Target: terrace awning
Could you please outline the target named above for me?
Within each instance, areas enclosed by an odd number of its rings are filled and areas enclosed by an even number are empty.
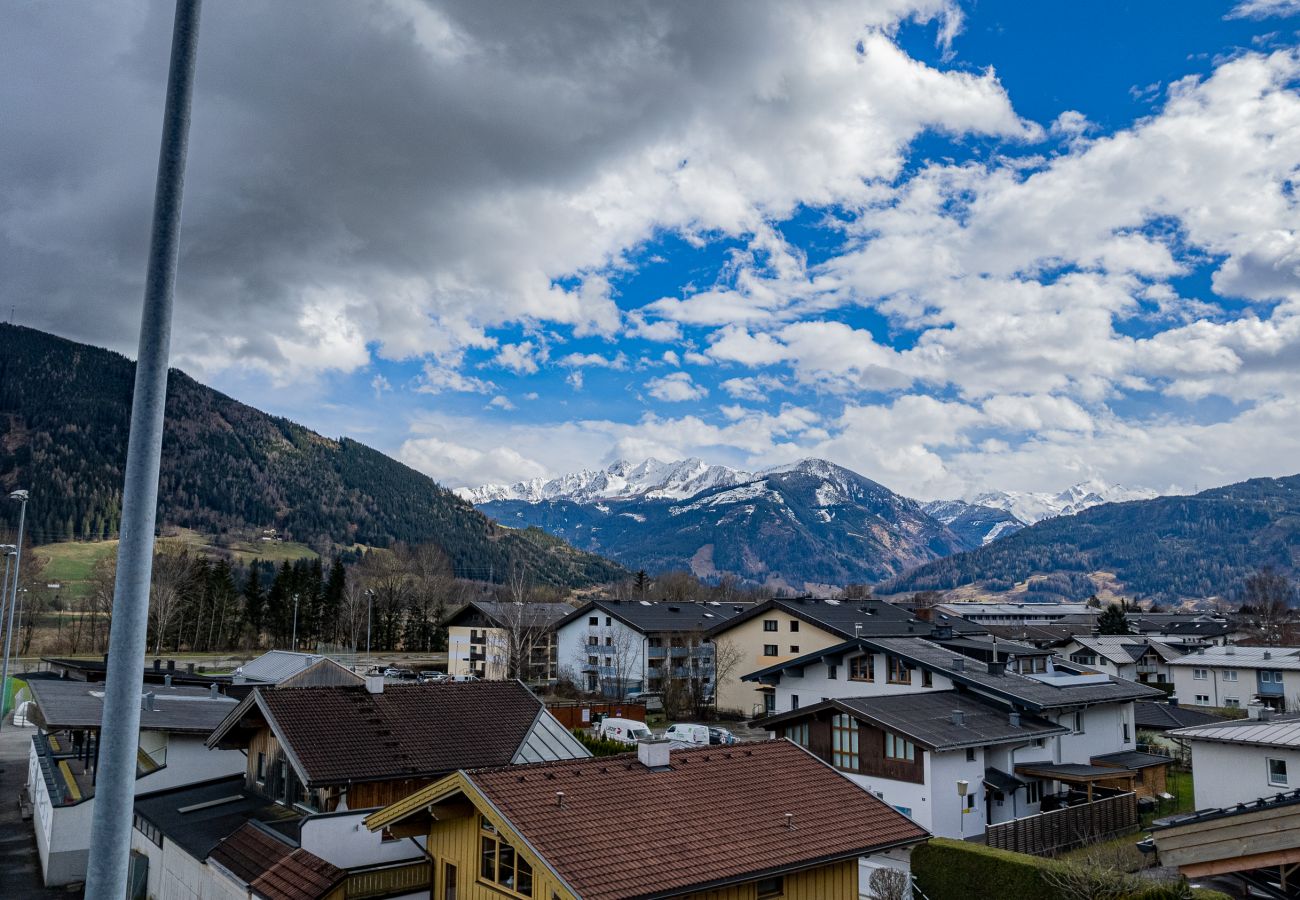
[[[1075,786],[1086,791],[1089,802],[1093,801],[1093,785],[1099,783],[1106,787],[1120,787],[1128,791],[1134,790],[1136,772],[1126,769],[1067,763],[1055,764],[1049,762],[1017,764],[1014,771],[1017,775],[1058,781]]]

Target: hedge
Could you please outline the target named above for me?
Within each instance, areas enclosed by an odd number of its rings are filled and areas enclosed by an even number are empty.
[[[594,736],[581,729],[576,728],[571,730],[574,736],[596,757],[612,755],[629,752],[633,748],[627,744],[617,741]]]
[[[997,897],[1003,900],[1056,900],[1054,891],[1043,878],[1043,873],[1064,865],[1058,861],[952,839],[934,838],[911,853],[911,869],[920,890],[928,900],[966,900],[973,897]],[[1181,900],[1180,886],[1152,884],[1133,893],[1127,900]],[[1195,890],[1191,895],[1197,900],[1229,900],[1228,896],[1215,891]]]

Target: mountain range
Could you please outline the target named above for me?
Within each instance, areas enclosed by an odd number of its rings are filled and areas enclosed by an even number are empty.
[[[1071,486],[1060,493],[1004,491],[982,493],[973,498],[972,504],[1006,511],[1025,524],[1032,524],[1047,518],[1064,515],[1073,515],[1086,509],[1106,503],[1151,499],[1158,496],[1157,492],[1146,488],[1131,489],[1118,485],[1111,485],[1099,479],[1091,479]]]
[[[172,369],[169,378],[159,497],[158,525],[174,525],[213,535],[276,529],[279,534],[325,552],[342,547],[434,543],[442,547],[459,575],[500,580],[513,568],[522,567],[539,583],[573,587],[599,583],[627,574],[617,565],[597,555],[577,551],[539,529],[504,529],[426,476],[355,440],[328,438],[293,422],[253,409]],[[0,323],[0,487],[30,489],[26,534],[36,543],[116,537],[121,512],[121,495],[135,365],[122,355],[27,328]],[[0,529],[16,526],[15,503],[0,505]]]

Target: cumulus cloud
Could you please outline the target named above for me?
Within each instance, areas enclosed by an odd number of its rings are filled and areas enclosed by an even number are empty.
[[[662,377],[650,379],[645,385],[648,392],[652,397],[668,402],[682,402],[701,399],[708,395],[708,390],[702,386],[695,383],[688,372],[674,372]]]

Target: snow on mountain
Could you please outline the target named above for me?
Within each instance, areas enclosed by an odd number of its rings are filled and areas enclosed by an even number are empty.
[[[1075,514],[1083,510],[1106,503],[1153,499],[1158,495],[1155,491],[1143,488],[1132,489],[1110,484],[1098,479],[1092,479],[1074,485],[1056,494],[1044,492],[999,491],[980,494],[971,502],[975,505],[1005,510],[1021,521],[1030,524],[1050,517]]]
[[[946,526],[961,538],[970,548],[982,546],[1025,527],[1025,523],[1007,511],[993,506],[972,504],[959,500],[940,500],[923,504],[922,508],[926,513]]]
[[[489,484],[474,488],[460,488],[455,493],[475,505],[497,501],[516,500],[534,503],[550,500],[569,500],[579,504],[604,500],[656,499],[683,500],[713,488],[733,486],[754,480],[755,474],[724,466],[708,464],[697,458],[668,462],[649,458],[635,465],[625,460],[616,461],[603,470],[584,470],[550,479],[530,479],[510,485]]]

